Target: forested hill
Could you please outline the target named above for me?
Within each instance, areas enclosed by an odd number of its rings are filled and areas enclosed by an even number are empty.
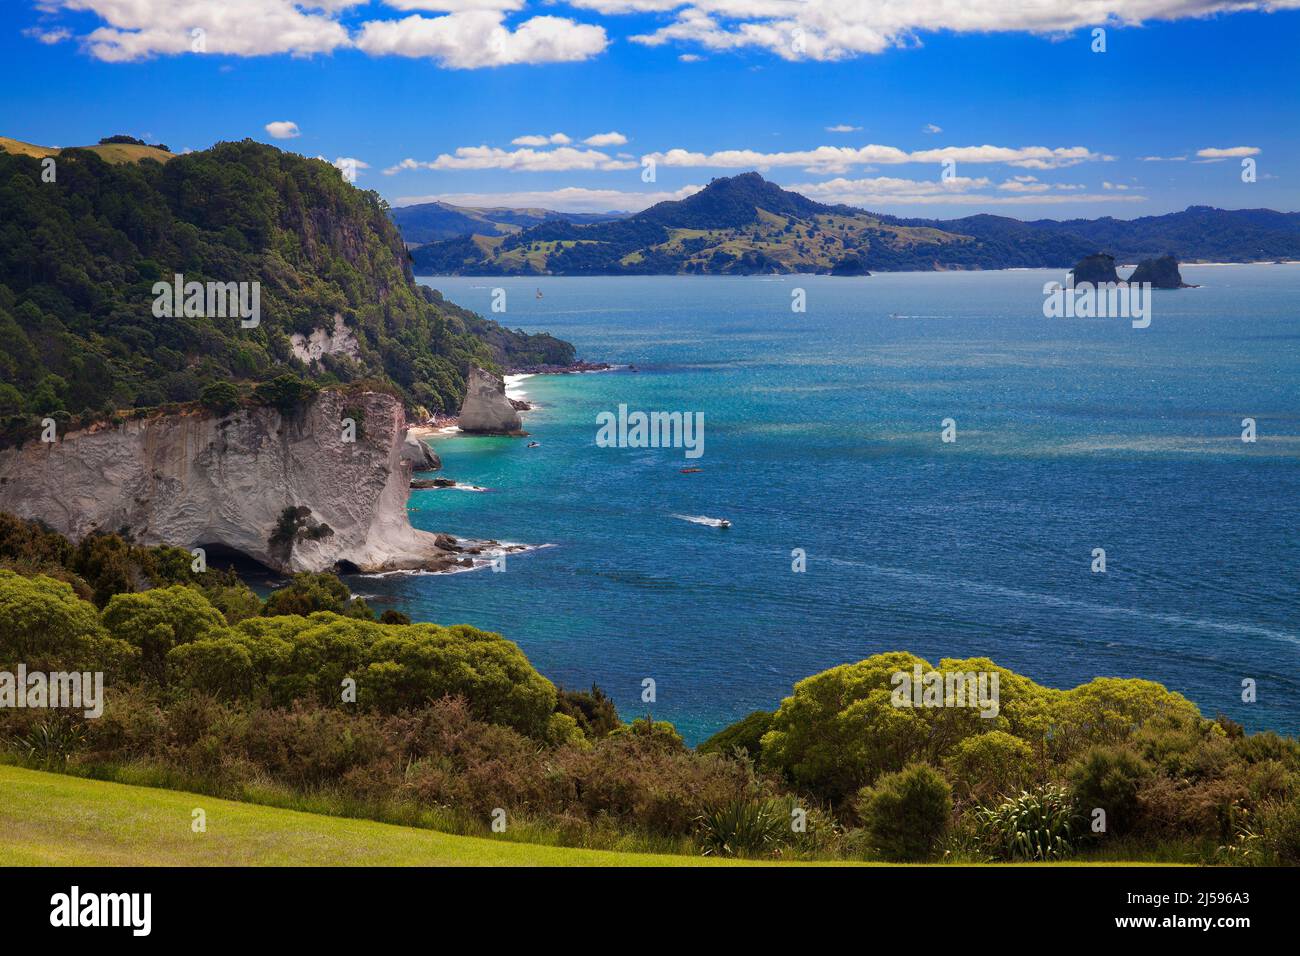
[[[420,246],[411,252],[419,274],[566,274],[570,275],[816,273],[859,275],[872,271],[1069,267],[1080,258],[1101,251],[1128,262],[1171,254],[1183,261],[1257,261],[1300,257],[1300,214],[1193,207],[1181,213],[1127,220],[1023,221],[981,214],[954,220],[909,219],[819,203],[764,180],[757,172],[713,180],[706,188],[686,199],[660,203],[630,217],[590,225],[552,220],[509,235],[469,234]]]
[[[355,188],[332,165],[246,140],[168,159],[110,162],[88,149],[58,151],[51,183],[42,156],[0,151],[0,416],[28,418],[56,413],[81,421],[139,408],[198,399],[214,384],[231,383],[237,393],[286,374],[314,386],[365,381],[400,392],[411,411],[456,408],[462,396],[468,365],[564,364],[573,360],[573,347],[549,336],[515,333],[453,305],[413,281],[409,259],[386,204],[376,193]],[[260,282],[260,325],[244,328],[237,317],[156,317],[153,285],[178,273],[188,282]],[[346,353],[327,355],[307,366],[294,355],[290,336],[334,327],[337,314],[355,339]]]

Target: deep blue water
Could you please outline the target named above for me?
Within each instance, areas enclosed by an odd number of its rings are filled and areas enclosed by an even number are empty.
[[[539,449],[517,439],[461,438],[434,441],[448,476],[492,490],[413,492],[413,522],[425,529],[553,546],[507,559],[507,571],[356,580],[353,586],[426,620],[473,623],[514,639],[543,673],[567,687],[602,686],[627,717],[644,713],[642,678],[657,681],[655,712],[696,741],[756,708],[771,709],[802,676],[886,650],[906,649],[929,659],[985,655],[1046,685],[1069,687],[1100,674],[1152,678],[1253,728],[1300,729],[1300,266],[1184,267],[1197,289],[1156,293],[1151,327],[1134,330],[1126,319],[1044,319],[1042,285],[1059,272],[884,274],[868,277],[426,279],[465,307],[489,314],[492,287],[507,289],[506,325],[552,332],[575,343],[584,358],[634,364],[640,371],[530,378],[521,387],[540,407],[525,418]],[[596,415],[622,403],[632,409],[704,412],[705,455],[687,462],[681,450],[597,448]],[[690,522],[673,515],[729,517],[729,531]],[[1258,420],[1259,441],[1240,441],[1245,416]],[[1258,681],[1258,702],[1241,702],[1242,678]],[[956,419],[957,442],[940,442],[941,420]],[[1107,550],[1107,574],[1089,570],[1096,547]],[[807,290],[807,312],[791,313],[794,288]],[[807,573],[790,570],[794,548],[807,551]]]

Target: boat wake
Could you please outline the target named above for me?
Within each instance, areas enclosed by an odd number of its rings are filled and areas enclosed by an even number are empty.
[[[673,514],[672,516],[681,520],[703,525],[714,527],[730,527],[730,522],[728,519],[716,518],[705,516],[697,516],[678,514]]]

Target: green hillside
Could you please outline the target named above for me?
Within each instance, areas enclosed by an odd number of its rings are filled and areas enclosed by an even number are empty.
[[[113,417],[123,411],[199,400],[209,386],[228,383],[246,395],[255,385],[286,375],[320,386],[357,382],[378,383],[400,394],[412,412],[454,409],[462,399],[469,365],[565,364],[573,359],[573,347],[552,337],[511,331],[459,308],[414,282],[403,242],[379,194],[354,188],[333,165],[246,140],[157,161],[125,162],[119,155],[151,150],[149,146],[125,143],[59,151],[55,180],[46,182],[38,153],[0,152],[0,415],[8,432],[49,415],[74,422]],[[187,282],[260,284],[260,325],[242,328],[239,318],[199,314],[157,315],[154,285],[178,274]],[[306,365],[294,351],[291,336],[334,326],[337,315],[356,344]]]
[[[88,150],[111,164],[130,163],[137,163],[145,159],[151,159],[161,163],[167,162],[176,156],[168,150],[142,143],[102,143],[90,146],[70,147],[63,148],[39,146],[6,137],[0,136],[0,151],[37,158],[60,155],[68,149]]]

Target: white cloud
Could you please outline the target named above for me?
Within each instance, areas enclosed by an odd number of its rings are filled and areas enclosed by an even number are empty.
[[[860,126],[854,126],[846,124],[836,124],[838,125],[824,127],[827,132],[838,133],[848,133],[862,130]]]
[[[572,142],[570,137],[562,133],[555,133],[548,136],[544,135],[528,135],[517,137],[511,141],[513,145],[540,147],[554,144],[559,145],[566,145]]]
[[[393,201],[395,206],[402,206],[434,201],[440,201],[462,206],[481,207],[503,206],[516,208],[527,207],[539,207],[568,212],[638,211],[660,202],[685,198],[703,188],[699,185],[689,185],[674,191],[640,192],[572,187],[546,191],[528,191],[497,193],[459,193],[401,197]]]
[[[913,205],[936,204],[971,205],[1050,204],[1094,202],[1141,202],[1146,198],[1139,195],[1117,196],[1112,194],[1058,193],[1054,191],[1027,194],[997,195],[980,192],[992,185],[990,179],[958,177],[948,180],[914,180],[890,177],[873,177],[860,179],[837,178],[821,182],[790,185],[783,187],[816,200],[833,204],[839,203],[865,208],[893,205]],[[1077,187],[1059,187],[1072,190]]]
[[[276,139],[288,139],[300,136],[300,131],[296,122],[290,121],[274,121],[266,124],[265,129],[270,136]]]
[[[706,154],[678,148],[648,154],[642,159],[649,159],[660,165],[674,167],[749,168],[766,169],[791,166],[802,167],[810,171],[843,172],[854,166],[874,164],[889,165],[909,163],[1002,163],[1023,168],[1042,169],[1060,168],[1090,161],[1105,161],[1113,158],[1081,146],[1052,148],[1039,146],[1021,147],[974,146],[933,149],[908,152],[893,146],[872,144],[860,147],[821,146],[808,150],[767,153],[750,149],[724,150]]]
[[[942,128],[935,124],[930,123],[923,127],[922,131],[928,134],[937,134],[942,133]]]
[[[599,150],[564,147],[548,150],[525,148],[509,150],[484,145],[475,147],[459,147],[451,154],[441,154],[432,161],[419,161],[409,158],[383,171],[390,175],[402,170],[422,169],[445,170],[497,170],[539,172],[583,170],[623,170],[639,168],[637,162],[616,159]]]
[[[355,42],[358,49],[373,55],[395,55],[433,59],[445,66],[465,69],[527,63],[544,63],[586,60],[602,52],[608,43],[604,28],[554,16],[537,16],[522,22],[513,31],[504,25],[504,13],[490,10],[470,10],[433,18],[414,15],[398,20],[378,20],[365,22]]]
[[[126,62],[158,55],[201,53],[252,56],[282,53],[301,55],[327,53],[349,44],[348,30],[335,19],[338,11],[352,4],[352,0],[313,0],[311,4],[285,0],[224,0],[220,4],[202,0],[43,0],[45,8],[92,12],[106,23],[81,38],[92,57],[111,62]],[[201,42],[190,32],[195,29],[202,29]]]
[[[1198,150],[1196,155],[1203,159],[1220,159],[1246,157],[1260,154],[1261,148],[1249,146],[1236,146],[1228,148],[1206,148]]]
[[[385,0],[378,10],[427,11],[443,15],[427,17],[414,14],[396,19],[368,20],[352,31],[339,20],[341,13],[373,8],[364,0],[79,0],[41,0],[45,8],[97,14],[104,24],[81,38],[92,55],[105,61],[126,62],[155,56],[200,53],[246,56],[289,54],[304,56],[356,47],[369,54],[431,58],[448,67],[467,68],[583,60],[601,53],[608,43],[603,27],[554,16],[534,16],[511,27],[505,25],[506,16],[523,9],[526,0]],[[202,29],[201,44],[191,33]]]
[[[71,38],[71,31],[65,28],[59,28],[48,30],[44,30],[37,28],[29,28],[22,31],[24,35],[33,38],[46,45],[53,45]]]
[[[875,2],[848,2],[840,0],[566,0],[570,6],[608,14],[673,12],[674,21],[648,34],[635,35],[629,39],[645,45],[688,44],[716,51],[758,48],[788,60],[840,60],[918,43],[918,33],[947,31],[958,33],[1016,32],[1053,36],[1100,24],[1136,25],[1155,20],[1179,20],[1247,10],[1273,10],[1300,7],[1300,0],[1030,0],[1017,3],[985,2],[954,3],[950,0],[906,0]]]
[[[601,147],[620,146],[628,143],[628,137],[621,133],[616,131],[596,134],[586,137],[583,141],[584,144],[595,147]]]
[[[1187,161],[1187,156],[1173,156],[1169,157],[1155,156],[1145,156],[1138,159],[1144,162],[1167,162]]]

